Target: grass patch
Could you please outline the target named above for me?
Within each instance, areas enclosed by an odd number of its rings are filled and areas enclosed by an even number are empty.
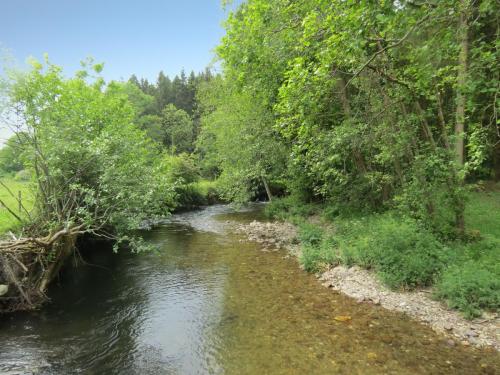
[[[471,192],[466,209],[466,220],[469,231],[476,232],[479,238],[468,243],[453,243],[452,250],[454,257],[442,274],[435,287],[435,297],[445,300],[450,307],[458,309],[463,312],[466,317],[471,318],[480,316],[482,310],[500,310],[500,191],[498,184],[496,189],[486,192]]]
[[[1,180],[16,196],[20,190],[23,204],[27,210],[32,210],[34,202],[33,194],[30,188],[30,183],[27,181],[23,181],[17,180],[11,177],[1,177]],[[0,235],[10,230],[15,230],[20,224],[4,207],[0,207]],[[13,211],[23,219],[27,219],[26,215],[23,211],[19,211],[19,205],[17,199],[11,195],[5,187],[0,186],[0,199]]]
[[[309,244],[303,244],[299,258],[299,262],[306,271],[311,272],[320,272],[326,270],[330,265],[339,263],[337,253],[331,250],[337,245],[335,237],[330,235],[325,235],[317,245]]]

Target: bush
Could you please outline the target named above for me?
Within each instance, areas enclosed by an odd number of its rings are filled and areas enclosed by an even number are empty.
[[[324,232],[322,228],[316,225],[304,222],[299,225],[299,238],[302,244],[314,246],[318,246],[321,242],[323,237]]]
[[[454,257],[449,266],[442,274],[436,285],[435,296],[445,300],[450,307],[460,309],[468,319],[481,315],[481,309],[498,309],[500,305],[500,263],[498,250],[500,246],[500,239],[488,238],[464,244],[458,242],[454,244],[452,253]]]
[[[214,204],[222,201],[221,196],[219,189],[217,180],[208,180],[202,179],[193,184],[193,185],[200,195],[204,197],[206,204]]]
[[[174,186],[175,196],[175,209],[189,209],[201,206],[207,204],[205,196],[200,188],[199,183],[200,176],[198,167],[195,164],[193,157],[187,154],[174,155],[164,154],[162,162],[162,171],[165,175],[168,182]]]
[[[445,271],[436,286],[436,297],[445,299],[450,307],[458,309],[463,312],[466,317],[471,318],[476,317],[481,315],[481,309],[500,309],[500,273],[486,268],[483,262],[471,260],[464,263],[452,266]]]
[[[201,193],[197,188],[195,184],[187,184],[185,185],[181,184],[176,186],[175,190],[176,196],[176,210],[184,210],[191,209],[202,206],[207,204],[205,197]]]
[[[392,288],[399,288],[412,289],[416,287],[431,285],[447,262],[448,249],[431,233],[422,229],[411,219],[398,218],[388,214],[374,216],[360,220],[346,220],[339,226],[338,237],[338,257],[343,263],[352,264],[358,264],[365,267],[375,269],[385,284]]]
[[[297,221],[298,218],[305,218],[318,212],[318,205],[311,203],[305,203],[300,199],[293,195],[291,195],[286,197],[273,199],[273,201],[267,204],[265,209],[265,213],[267,217],[283,220],[287,220]]]
[[[166,175],[168,180],[172,183],[188,184],[195,182],[199,180],[200,176],[199,170],[195,163],[193,157],[187,154],[173,155],[164,154],[163,163],[163,169]]]
[[[221,202],[220,196],[216,181],[201,180],[199,181],[187,184],[178,184],[175,189],[177,196],[176,200],[178,209],[191,209],[206,205],[213,204]]]
[[[385,284],[392,288],[399,288],[410,289],[431,285],[436,279],[449,260],[449,249],[444,245],[430,232],[423,229],[412,219],[396,217],[390,214],[374,215],[360,219],[346,219],[337,221],[336,232],[333,236],[326,236],[322,229],[314,224],[306,223],[299,224],[299,238],[302,244],[302,253],[299,261],[307,271],[316,272],[330,264],[341,263],[349,265],[355,264],[368,268],[373,268]]]
[[[336,242],[334,238],[329,236],[322,239],[319,243],[315,245],[310,242],[302,246],[302,250],[299,259],[300,263],[307,272],[319,272],[325,270],[330,265],[338,262],[337,254],[334,250],[336,246]]]
[[[395,205],[399,212],[414,219],[421,227],[432,232],[443,240],[453,240],[462,236],[456,225],[456,216],[461,210],[467,199],[466,191],[451,172],[448,152],[438,152],[425,157],[421,155],[416,158],[414,165],[410,168],[407,179],[403,185],[401,190],[394,198]]]

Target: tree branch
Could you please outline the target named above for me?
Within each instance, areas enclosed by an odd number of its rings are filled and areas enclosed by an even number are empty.
[[[429,14],[420,19],[403,37],[396,42],[392,44],[387,46],[373,54],[354,74],[349,80],[344,87],[347,88],[351,84],[354,79],[358,77],[371,62],[379,55],[390,49],[394,48],[398,46],[404,42],[411,34],[415,29],[430,18]]]

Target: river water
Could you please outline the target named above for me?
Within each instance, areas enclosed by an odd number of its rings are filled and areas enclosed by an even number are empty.
[[[176,215],[163,225],[144,234],[145,239],[159,246],[159,252],[135,255],[123,252],[116,255],[107,250],[91,251],[85,257],[86,265],[65,272],[60,283],[51,289],[52,303],[37,312],[0,317],[0,374],[206,374],[248,375],[278,374],[495,374],[500,365],[499,355],[492,351],[449,346],[443,337],[399,314],[389,312],[377,306],[361,304],[322,287],[313,276],[300,270],[296,261],[284,252],[262,252],[258,244],[243,240],[231,231],[231,221],[247,222],[259,217],[259,208],[236,212],[226,206],[212,206],[204,210]],[[334,320],[339,316],[349,316],[349,321]]]

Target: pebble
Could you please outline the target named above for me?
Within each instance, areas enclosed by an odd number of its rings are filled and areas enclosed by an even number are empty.
[[[466,336],[473,337],[477,337],[478,335],[478,333],[474,331],[471,330],[467,332],[466,335]]]
[[[368,352],[370,353],[367,353],[367,358],[371,360],[377,359],[377,357],[378,357],[376,353],[372,352]]]

